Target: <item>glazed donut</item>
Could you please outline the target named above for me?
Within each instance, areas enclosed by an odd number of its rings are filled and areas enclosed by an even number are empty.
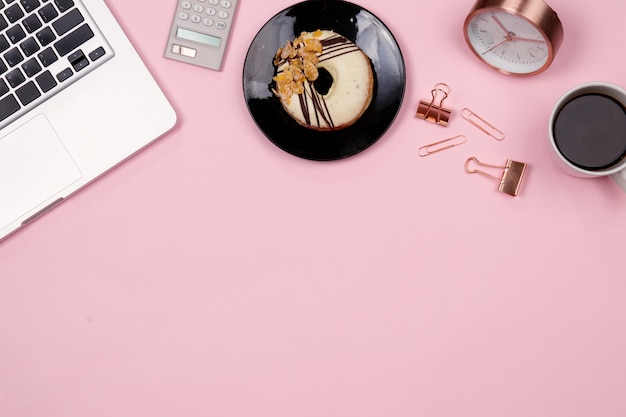
[[[278,50],[274,63],[277,68],[277,75],[273,78],[277,85],[273,92],[279,97],[284,110],[300,124],[311,129],[326,131],[343,129],[351,125],[361,117],[370,104],[373,93],[373,75],[369,58],[358,46],[344,36],[328,30],[318,30],[314,32],[304,32],[296,39]]]

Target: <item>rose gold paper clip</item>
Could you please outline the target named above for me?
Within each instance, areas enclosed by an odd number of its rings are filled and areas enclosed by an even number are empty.
[[[468,174],[478,173],[499,182],[499,191],[510,195],[515,196],[518,194],[527,166],[527,164],[508,159],[504,167],[482,163],[477,158],[471,157],[466,161],[465,170]],[[473,162],[481,166],[493,168],[500,168],[504,169],[503,176],[499,178],[480,170],[472,169],[468,166]]]
[[[419,156],[423,157],[431,155],[438,152],[443,151],[450,148],[461,145],[467,141],[465,135],[458,135],[453,137],[436,142],[421,147],[418,151]]]
[[[460,113],[461,117],[488,135],[497,140],[501,141],[505,139],[505,134],[498,129],[494,126],[479,116],[471,110],[467,108],[463,108]]]
[[[432,100],[429,102],[425,100],[420,100],[416,114],[417,117],[436,124],[446,127],[451,116],[452,110],[447,108],[443,107],[443,101],[447,98],[451,91],[450,87],[447,84],[441,83],[436,84],[431,92]],[[441,92],[442,97],[437,104],[435,101]]]

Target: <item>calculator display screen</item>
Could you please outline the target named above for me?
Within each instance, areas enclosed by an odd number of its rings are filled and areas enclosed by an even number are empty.
[[[177,31],[176,36],[180,38],[201,43],[207,45],[215,47],[219,47],[221,43],[221,38],[202,33],[197,32],[190,30],[182,28],[178,28]]]

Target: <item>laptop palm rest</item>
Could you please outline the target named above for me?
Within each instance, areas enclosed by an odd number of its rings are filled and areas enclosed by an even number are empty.
[[[0,228],[4,227],[48,200],[53,198],[57,193],[81,177],[81,173],[46,117],[40,114],[25,124],[0,139]]]

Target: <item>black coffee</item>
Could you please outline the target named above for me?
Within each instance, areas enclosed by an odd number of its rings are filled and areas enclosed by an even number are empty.
[[[587,170],[600,170],[608,168],[620,162],[626,155],[626,111],[623,105],[608,95],[596,93],[580,95],[574,98],[565,104],[556,116],[553,128],[553,134],[556,145],[564,157],[573,164]]]

